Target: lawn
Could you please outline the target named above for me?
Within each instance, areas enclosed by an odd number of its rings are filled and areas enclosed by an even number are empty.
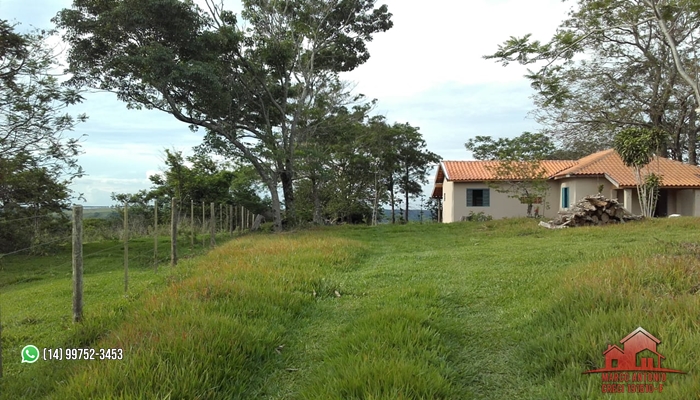
[[[600,374],[588,375],[581,372],[604,366],[603,351],[640,326],[661,340],[658,351],[665,356],[663,367],[686,371],[685,375],[669,374],[662,393],[644,394],[644,398],[683,399],[698,398],[700,364],[700,224],[693,218],[675,218],[604,227],[547,230],[526,219],[470,223],[327,228],[276,235],[250,235],[234,239],[199,257],[185,260],[176,268],[163,267],[155,274],[151,262],[132,269],[130,295],[124,298],[120,252],[85,277],[85,322],[76,326],[70,322],[70,269],[48,268],[50,257],[17,261],[2,260],[0,283],[6,373],[0,384],[2,398],[103,399],[177,398],[228,399],[503,399],[603,398]],[[20,364],[19,349],[29,343],[42,347],[122,348],[123,360],[54,361]]]

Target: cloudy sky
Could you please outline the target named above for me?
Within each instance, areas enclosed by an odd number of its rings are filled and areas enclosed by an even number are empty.
[[[377,34],[369,46],[371,57],[367,63],[341,77],[356,84],[356,91],[379,101],[376,113],[386,116],[389,122],[407,122],[420,128],[430,150],[449,160],[470,159],[463,143],[477,135],[512,137],[539,128],[527,115],[533,107],[530,98],[531,92],[524,67],[513,65],[505,67],[481,57],[496,51],[498,45],[510,37],[532,33],[535,38],[547,41],[566,15],[571,3],[558,0],[433,0],[378,0],[377,4],[387,4],[395,26],[386,33]],[[163,167],[163,148],[180,149],[186,154],[201,141],[202,133],[191,133],[186,125],[159,111],[129,110],[110,93],[88,93],[85,102],[74,108],[71,112],[88,114],[90,120],[78,126],[71,135],[85,135],[79,163],[89,175],[76,181],[72,188],[86,197],[85,205],[111,205],[110,193],[134,192],[150,187],[147,177]],[[50,20],[60,9],[70,7],[72,0],[0,0],[0,18],[22,23],[21,29],[53,27]],[[239,14],[240,1],[227,0],[225,7]]]

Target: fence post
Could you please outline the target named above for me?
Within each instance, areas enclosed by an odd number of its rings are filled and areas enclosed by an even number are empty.
[[[219,224],[218,223],[219,229],[219,231],[223,231],[224,230],[223,219],[223,204],[220,203],[219,207],[219,211],[220,211],[218,220]]]
[[[191,200],[191,247],[193,250],[194,246],[195,233],[194,220],[194,202],[192,198]]]
[[[154,202],[154,268],[156,273],[157,273],[158,265],[158,203],[156,199]]]
[[[228,228],[230,236],[234,235],[233,234],[234,219],[233,212],[233,205],[228,204]]]
[[[177,199],[172,197],[171,202],[171,266],[176,266],[177,262],[177,218],[178,220]]]
[[[3,363],[2,365],[3,358],[2,353],[3,355],[2,348],[2,323],[1,314],[0,316],[0,378],[2,378],[3,374]]]
[[[215,232],[216,228],[215,203],[211,201],[210,208],[210,246],[213,247],[215,246]]]
[[[83,207],[80,205],[73,205],[72,249],[73,284],[73,322],[82,322],[83,302],[82,298],[83,292],[83,249],[82,245],[83,229]]]
[[[128,203],[124,203],[124,290],[126,294],[128,291],[128,242],[129,238],[128,229]]]
[[[205,238],[206,234],[205,225],[205,203],[206,202],[202,201],[202,230],[202,248],[206,247],[205,246]]]

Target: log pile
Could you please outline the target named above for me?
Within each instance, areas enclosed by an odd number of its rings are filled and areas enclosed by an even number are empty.
[[[615,223],[623,223],[627,221],[641,219],[642,217],[629,213],[616,199],[608,199],[600,194],[587,196],[579,201],[567,211],[560,211],[558,217],[548,223],[543,221],[539,225],[547,228],[554,229],[569,227],[600,225]]]

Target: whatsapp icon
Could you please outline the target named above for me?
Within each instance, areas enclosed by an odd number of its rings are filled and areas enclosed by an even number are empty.
[[[39,358],[40,353],[38,348],[33,345],[27,345],[21,350],[22,363],[32,363],[36,362]]]

